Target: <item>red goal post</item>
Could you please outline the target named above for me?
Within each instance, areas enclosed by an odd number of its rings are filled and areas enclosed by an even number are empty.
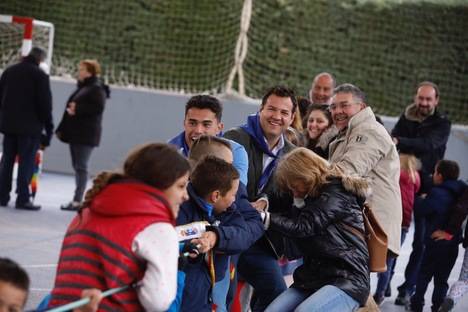
[[[33,46],[39,46],[45,49],[47,53],[44,69],[48,71],[50,69],[52,62],[54,35],[55,30],[53,24],[45,21],[36,20],[30,17],[26,17],[7,15],[0,15],[0,69],[2,69],[17,61],[22,56],[26,56]],[[20,40],[22,44],[18,44]]]

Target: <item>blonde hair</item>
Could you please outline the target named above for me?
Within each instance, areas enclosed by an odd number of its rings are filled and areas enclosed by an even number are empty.
[[[400,169],[405,171],[408,172],[412,182],[415,183],[416,179],[417,171],[421,168],[421,164],[419,160],[414,155],[408,154],[403,154],[403,153],[399,155],[400,161]]]
[[[317,196],[322,186],[328,183],[330,177],[343,177],[343,172],[334,165],[328,164],[330,163],[312,151],[303,147],[295,149],[284,156],[278,165],[275,174],[276,182],[281,191],[288,191],[293,188],[293,184],[299,182],[303,183],[308,189],[307,191],[309,195]]]
[[[93,76],[99,76],[101,72],[101,67],[97,60],[89,59],[84,59],[86,60],[81,60],[79,63],[80,66],[84,66],[89,73]]]

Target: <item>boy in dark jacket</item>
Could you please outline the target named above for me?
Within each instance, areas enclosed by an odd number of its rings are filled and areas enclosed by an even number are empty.
[[[450,217],[451,208],[467,186],[463,181],[457,180],[459,176],[459,167],[456,162],[448,160],[442,160],[437,163],[433,176],[433,182],[434,186],[426,197],[419,205],[415,207],[415,213],[424,218],[426,231],[425,242],[426,247],[423,254],[421,266],[416,285],[416,292],[412,297],[410,303],[411,311],[419,312],[423,310],[424,302],[424,295],[431,279],[434,278],[434,289],[432,297],[432,311],[437,311],[442,303],[448,290],[448,286],[447,282],[451,271],[458,255],[458,245],[461,239],[461,229],[460,227],[454,231],[454,238],[448,241],[444,240],[435,240],[431,238],[431,234],[437,230],[446,228]]]
[[[239,236],[241,232],[248,233],[248,228],[243,218],[236,209],[234,204],[239,183],[239,175],[236,169],[229,163],[219,158],[212,156],[206,156],[196,166],[191,176],[191,181],[188,187],[188,191],[190,199],[181,206],[177,222],[180,225],[198,221],[208,221],[211,225],[199,239],[191,240],[194,244],[199,245],[200,256],[191,259],[185,269],[186,275],[185,286],[182,300],[181,311],[212,311],[211,291],[216,281],[223,280],[229,261],[229,255],[240,253],[245,247]]]

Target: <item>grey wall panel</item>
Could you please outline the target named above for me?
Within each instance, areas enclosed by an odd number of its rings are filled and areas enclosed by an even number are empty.
[[[107,103],[103,123],[103,133],[101,145],[93,151],[90,162],[90,172],[95,175],[98,171],[113,169],[119,167],[125,158],[129,150],[136,145],[152,141],[165,142],[183,130],[184,106],[190,96],[164,92],[159,92],[116,87],[112,87],[111,97]],[[225,95],[221,100],[224,106],[223,121],[227,130],[244,122],[247,115],[256,112],[259,106],[260,101],[249,101]],[[468,126],[453,126],[445,158],[458,161],[461,167],[461,175],[462,179],[468,179]],[[72,173],[71,162],[67,145],[54,138],[51,145],[46,151],[44,158],[44,170],[66,173]],[[51,83],[54,102],[54,119],[56,126],[62,115],[66,101],[75,87],[75,82],[52,79]],[[383,117],[387,129],[391,129],[396,122],[396,118]]]

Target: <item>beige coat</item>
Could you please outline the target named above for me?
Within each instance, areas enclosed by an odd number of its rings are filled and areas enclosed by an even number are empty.
[[[397,150],[390,136],[384,127],[377,122],[371,108],[367,107],[352,117],[346,130],[340,133],[334,141],[330,143],[330,162],[335,164],[348,174],[356,174],[369,180],[371,188],[371,194],[368,198],[375,214],[388,236],[388,249],[399,255],[402,215],[401,197],[399,185],[400,165]]]

